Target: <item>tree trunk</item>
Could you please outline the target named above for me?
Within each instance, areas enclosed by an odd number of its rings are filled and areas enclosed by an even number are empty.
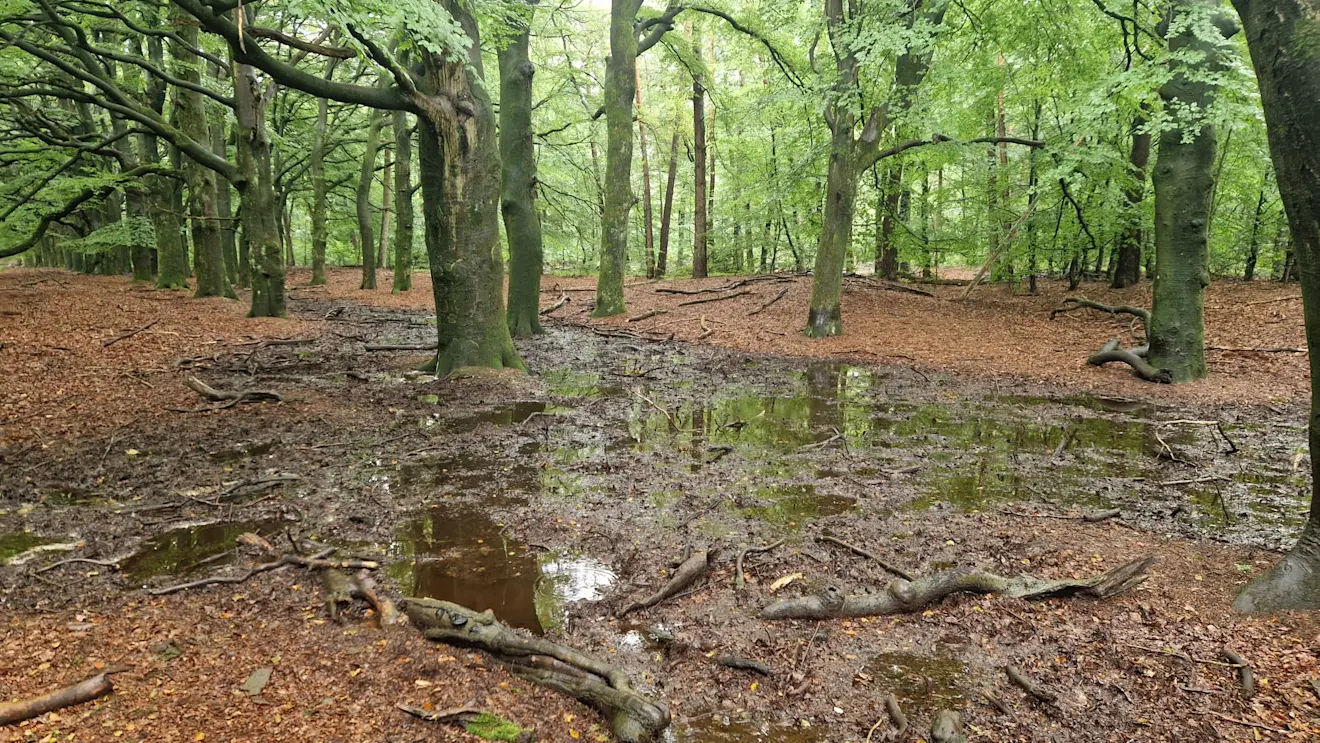
[[[287,317],[285,297],[285,268],[282,259],[276,214],[279,208],[274,189],[270,145],[265,122],[267,106],[274,93],[274,82],[268,90],[264,90],[252,67],[236,63],[234,67],[234,81],[237,121],[237,158],[240,169],[246,176],[241,196],[244,233],[250,254],[255,260],[252,275],[252,301],[249,317]]]
[[[817,252],[806,334],[811,337],[820,338],[842,335],[841,308],[840,309],[843,266],[850,242],[856,195],[857,176],[853,150],[853,132],[851,126],[838,126],[833,136],[833,144],[829,157],[824,212]]]
[[[1320,181],[1320,59],[1320,9],[1313,0],[1233,0],[1246,29],[1246,37],[1258,79],[1269,144],[1279,190],[1291,230],[1301,280],[1311,378],[1311,411],[1308,437],[1312,490],[1310,514],[1298,543],[1272,570],[1253,580],[1235,600],[1235,608],[1246,611],[1309,610],[1320,608],[1320,489]]]
[[[1154,367],[1168,370],[1175,382],[1182,383],[1206,376],[1203,317],[1205,288],[1209,283],[1208,264],[1208,226],[1217,140],[1212,123],[1200,117],[1213,101],[1216,89],[1204,76],[1219,69],[1215,44],[1196,38],[1190,18],[1214,12],[1215,0],[1182,0],[1174,9],[1174,21],[1185,29],[1169,36],[1170,52],[1191,51],[1203,54],[1201,62],[1175,63],[1193,65],[1189,70],[1175,68],[1173,77],[1159,92],[1173,111],[1195,111],[1196,121],[1180,121],[1160,135],[1158,162],[1153,175],[1156,197],[1156,272],[1153,294],[1149,361]],[[1225,27],[1225,36],[1235,30]]]
[[[631,188],[631,165],[633,146],[632,124],[636,74],[635,69],[638,43],[634,30],[634,23],[641,0],[612,0],[610,22],[610,54],[607,61],[604,91],[604,105],[607,124],[607,143],[604,206],[602,220],[602,244],[594,316],[603,317],[626,313],[623,285],[629,259],[628,250],[629,215],[634,198]]]
[[[191,226],[197,276],[196,297],[218,296],[237,298],[226,278],[223,251],[218,220],[216,173],[188,157],[183,163],[183,172],[188,191],[188,216]],[[175,92],[176,115],[182,132],[196,142],[206,142],[209,138],[203,94],[186,88],[178,88]],[[201,61],[181,44],[171,44],[171,51],[180,79],[201,86]],[[196,23],[183,11],[176,9],[174,21],[177,33],[184,45],[198,46],[199,29]]]
[[[384,169],[382,179],[382,204],[379,239],[376,251],[377,256],[376,267],[380,269],[385,267],[385,258],[387,251],[391,209],[392,205],[390,191],[392,184],[392,155],[390,150],[386,150],[384,154]]]
[[[1266,190],[1271,176],[1268,170],[1263,180],[1253,218],[1244,273],[1244,280],[1249,281],[1253,280],[1259,257],[1261,223],[1266,202]]]
[[[693,75],[692,88],[694,188],[693,195],[693,239],[692,272],[693,278],[705,278],[708,273],[707,238],[707,150],[706,143],[705,92],[702,75],[697,73]],[[693,52],[697,60],[701,58],[700,38],[694,35],[693,44]]]
[[[661,279],[666,275],[669,242],[677,171],[678,155],[680,140],[680,133],[675,131],[672,138],[668,168],[667,181],[662,210],[660,230],[660,238],[655,271],[652,278]]]
[[[468,78],[468,69],[484,80],[478,27],[467,6],[456,0],[445,0],[444,8],[459,22],[471,41],[466,60],[457,61],[422,51],[422,92],[470,104],[470,114],[458,110],[451,116],[429,111],[419,126],[419,162],[427,252],[437,313],[438,352],[434,363],[436,373],[443,376],[460,367],[525,368],[513,347],[503,302],[504,269],[499,240],[501,172],[494,113],[488,93],[482,83],[472,84]]]
[[[516,30],[512,30],[506,46],[499,51],[500,89],[499,149],[502,166],[501,212],[509,244],[510,266],[507,317],[510,332],[515,338],[543,333],[539,320],[540,281],[543,269],[543,250],[541,226],[535,204],[536,166],[532,124],[532,85],[535,68],[529,57],[530,27],[535,6],[528,4]]]
[[[896,280],[898,272],[898,251],[893,239],[895,220],[898,211],[901,193],[902,165],[898,160],[886,166],[886,175],[882,182],[877,202],[876,213],[877,230],[876,235],[875,274],[891,281]]]
[[[325,177],[324,160],[328,122],[328,100],[321,97],[318,101],[318,114],[314,125],[310,157],[310,172],[313,194],[311,209],[312,255],[312,272],[310,284],[314,286],[326,284],[327,217],[328,190]]]
[[[360,243],[362,250],[362,278],[360,289],[367,290],[376,290],[376,271],[375,242],[370,197],[375,170],[375,163],[379,148],[380,132],[383,121],[383,113],[372,111],[368,129],[360,173],[356,191],[356,213]]]
[[[414,227],[412,172],[412,137],[407,112],[397,111],[392,114],[396,152],[395,171],[395,216],[396,220],[393,279],[393,293],[411,290],[412,256],[412,247]]]
[[[1119,238],[1112,287],[1118,289],[1137,284],[1140,280],[1142,244],[1144,240],[1143,220],[1140,209],[1145,196],[1145,180],[1151,145],[1151,133],[1143,129],[1147,123],[1144,112],[1137,115],[1133,123],[1131,148],[1129,162],[1129,185],[1124,189],[1128,208],[1126,216],[1127,222]]]
[[[233,285],[240,285],[237,249],[236,228],[233,212],[230,183],[217,178],[217,210],[220,223],[220,230],[222,249],[227,281]],[[210,123],[211,145],[214,152],[222,158],[227,158],[227,141],[224,120]]]
[[[642,112],[642,91],[640,69],[640,65],[637,69],[635,80],[639,146],[641,154],[643,173],[643,205],[646,275],[648,279],[655,278],[655,265],[653,214],[653,203],[646,130]]]

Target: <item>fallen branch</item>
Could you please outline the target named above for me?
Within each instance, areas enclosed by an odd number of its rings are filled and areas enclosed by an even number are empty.
[[[744,547],[739,553],[736,559],[735,570],[735,577],[734,586],[736,590],[741,590],[745,585],[745,577],[743,567],[745,559],[748,554],[768,552],[775,549],[783,544],[785,540],[781,539],[770,544],[759,547]]]
[[[430,722],[469,722],[481,713],[480,709],[468,705],[442,710],[427,710],[423,708],[400,702],[395,705],[396,709],[422,720]]]
[[[339,622],[339,608],[341,604],[349,604],[356,599],[363,600],[371,606],[379,620],[381,627],[395,624],[399,618],[398,611],[390,600],[379,595],[371,578],[364,573],[352,577],[335,567],[327,567],[321,571],[320,576],[325,593],[325,604],[328,615],[332,621]],[[314,564],[304,564],[305,567],[318,567]],[[369,563],[377,567],[377,563]]]
[[[1231,717],[1216,711],[1207,710],[1197,712],[1197,714],[1208,715],[1213,716],[1221,720],[1243,726],[1265,730],[1272,732],[1287,734],[1295,732],[1289,729],[1279,728],[1246,720]]]
[[[785,287],[772,298],[763,303],[755,309],[748,313],[749,317],[759,314],[772,305],[779,301],[790,291],[791,287]]]
[[[1118,347],[1118,340],[1114,339],[1104,345],[1101,350],[1087,359],[1088,364],[1094,366],[1102,366],[1107,363],[1114,362],[1120,362],[1128,364],[1132,369],[1134,374],[1146,382],[1172,384],[1172,375],[1168,370],[1156,368],[1132,351]]]
[[[33,571],[34,573],[39,574],[47,572],[68,564],[90,564],[118,569],[121,560],[102,560],[87,558],[68,558],[70,559],[61,560]]]
[[[1307,349],[1300,347],[1237,347],[1215,346],[1206,346],[1204,350],[1211,351],[1249,353],[1294,353],[1303,354],[1307,353]]]
[[[145,331],[158,324],[159,319],[150,322],[138,328],[128,331],[103,342],[103,348],[107,348],[121,341],[134,336]]]
[[[911,581],[901,579],[893,581],[882,592],[847,596],[836,602],[822,596],[806,596],[778,601],[765,607],[759,616],[764,619],[821,619],[902,614],[919,611],[955,593],[992,593],[1003,596],[1032,600],[1054,597],[1084,596],[1095,598],[1109,598],[1120,594],[1144,582],[1146,570],[1155,562],[1155,557],[1147,556],[1135,559],[1099,575],[1081,579],[1042,580],[1026,576],[1011,578],[996,575],[977,568],[962,568]]]
[[[1004,670],[1010,681],[1029,695],[1045,703],[1057,703],[1057,695],[1039,686],[1026,677],[1017,667],[1009,665]]]
[[[107,673],[102,673],[85,680],[44,695],[20,701],[0,703],[0,726],[13,725],[44,714],[105,696],[113,692],[113,688]]]
[[[734,669],[751,671],[767,677],[773,676],[773,673],[769,666],[758,661],[743,658],[735,656],[720,656],[712,659],[716,664]]]
[[[365,344],[364,350],[369,352],[386,351],[413,351],[436,350],[438,346],[437,342],[420,343],[390,344],[382,343]]]
[[[1302,295],[1291,295],[1289,296],[1254,301],[1243,303],[1243,306],[1251,306],[1288,301],[1302,301]]]
[[[186,590],[220,584],[235,584],[244,582],[259,574],[294,565],[302,564],[297,560],[307,561],[323,559],[334,552],[334,548],[327,548],[307,557],[295,555],[285,555],[277,560],[252,567],[243,574],[232,576],[213,576],[195,581],[156,589],[149,590],[148,594],[153,596],[166,595]]]
[[[937,298],[936,295],[928,291],[898,283],[892,282],[858,274],[846,274],[845,277],[851,279],[874,285],[881,289],[912,294],[929,298]]]
[[[543,316],[548,315],[554,312],[569,303],[571,299],[567,293],[563,293],[559,299],[551,306],[539,311],[539,314]]]
[[[655,308],[627,318],[628,323],[637,322],[669,313],[667,309]]]
[[[1178,479],[1159,482],[1160,486],[1171,486],[1193,484],[1197,484],[1215,481],[1227,481],[1230,479],[1221,475],[1210,475],[1193,478]]]
[[[1070,297],[1064,299],[1060,305],[1051,311],[1049,319],[1053,320],[1058,315],[1082,309],[1093,309],[1111,314],[1127,314],[1135,316],[1141,320],[1144,328],[1148,328],[1151,321],[1150,311],[1144,308],[1125,305],[1110,306],[1081,297]]]
[[[706,317],[703,314],[699,319],[699,321],[702,331],[697,338],[698,341],[703,340],[709,336],[714,332],[714,328],[707,323]]]
[[[710,550],[695,550],[689,558],[682,563],[668,583],[658,591],[640,601],[629,604],[618,612],[617,617],[621,618],[635,610],[650,608],[681,592],[707,573],[710,567]]]
[[[1230,662],[1237,665],[1237,669],[1240,685],[1244,696],[1251,697],[1255,695],[1255,688],[1253,671],[1251,667],[1240,655],[1228,648],[1222,649],[1222,655]]]
[[[689,300],[678,303],[678,307],[724,301],[753,293],[749,290],[743,290],[734,293],[716,297]]]
[[[211,387],[195,377],[190,377],[186,379],[186,384],[204,398],[211,402],[223,403],[217,406],[189,409],[168,408],[173,412],[182,412],[186,413],[222,410],[243,403],[272,402],[283,402],[283,397],[276,392],[264,390],[227,391]]]
[[[902,569],[889,563],[884,559],[872,552],[829,535],[823,535],[816,538],[820,541],[830,543],[841,547],[874,561],[885,570],[907,581],[917,580],[914,576]]]
[[[1081,520],[1089,523],[1097,523],[1120,517],[1122,512],[1119,508],[1083,514]]]
[[[405,600],[404,609],[411,621],[421,629],[427,639],[460,647],[481,649],[502,662],[517,676],[573,697],[598,710],[609,720],[615,738],[623,743],[637,743],[655,738],[671,722],[667,707],[640,694],[633,689],[626,672],[571,648],[539,638],[523,636],[496,620],[490,611],[479,613],[449,602],[412,598]]]

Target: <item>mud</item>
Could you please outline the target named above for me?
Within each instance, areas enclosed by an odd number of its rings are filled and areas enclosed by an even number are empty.
[[[971,563],[1011,571],[1064,569],[1068,554],[1090,554],[1102,534],[1130,546],[1175,538],[1272,550],[1294,540],[1308,505],[1302,411],[1261,408],[1168,409],[1139,400],[1079,396],[1043,385],[740,354],[708,348],[625,341],[562,325],[519,346],[534,375],[494,374],[436,380],[413,373],[423,354],[362,352],[363,341],[423,342],[433,330],[421,314],[344,306],[318,344],[221,356],[194,372],[216,386],[274,388],[291,401],[181,417],[167,430],[138,428],[0,453],[0,559],[47,541],[82,540],[78,556],[122,559],[119,570],[78,571],[54,588],[20,567],[0,574],[0,602],[7,610],[55,608],[220,570],[240,559],[232,539],[243,531],[318,539],[388,563],[386,575],[396,592],[451,600],[614,659],[633,670],[640,686],[671,700],[678,741],[859,741],[881,713],[884,694],[894,692],[919,723],[939,708],[970,707],[1006,656],[1049,660],[1076,637],[1041,640],[1015,622],[967,629],[991,599],[963,603],[944,620],[766,625],[752,618],[775,578],[803,572],[789,593],[835,583],[854,591],[886,581],[880,569],[813,540],[826,531],[871,547],[919,574]],[[662,582],[687,545],[718,548],[717,570],[707,583],[621,627],[612,610]],[[1102,740],[1116,729],[1114,691],[1066,673],[1086,664],[1076,656],[1050,670],[1049,681],[1083,685],[1093,700],[1075,740]],[[775,666],[776,678],[760,681],[649,639],[656,626],[692,645],[761,659]],[[784,548],[749,560],[750,589],[734,593],[730,564],[739,547],[785,538]],[[285,473],[301,478],[249,496],[234,486]],[[297,316],[316,320],[333,308],[327,302],[292,301]],[[1121,508],[1122,524],[1085,525],[1082,514]],[[1008,735],[1021,729],[980,709],[977,725]],[[1175,420],[1221,420],[1231,445],[1213,427]]]

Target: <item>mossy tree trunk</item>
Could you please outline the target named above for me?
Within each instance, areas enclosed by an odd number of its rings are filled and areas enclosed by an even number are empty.
[[[509,329],[515,338],[543,333],[539,320],[540,283],[543,266],[543,251],[541,227],[535,204],[536,166],[532,125],[532,84],[535,68],[529,57],[530,28],[534,5],[522,5],[517,27],[498,56],[500,75],[499,151],[502,164],[502,188],[500,208],[509,244],[510,267],[507,314]]]
[[[383,113],[372,111],[367,133],[363,157],[356,193],[356,213],[360,243],[362,251],[362,279],[360,288],[364,290],[376,290],[376,250],[370,197],[380,140],[380,133],[383,122]]]
[[[1252,581],[1235,600],[1235,607],[1244,611],[1320,610],[1320,6],[1313,0],[1233,0],[1246,30],[1246,37],[1258,80],[1275,174],[1295,246],[1297,267],[1301,278],[1311,382],[1311,408],[1308,441],[1311,454],[1312,494],[1310,515],[1296,546],[1270,571]]]
[[[610,54],[607,61],[604,91],[604,104],[607,127],[607,140],[600,262],[594,316],[601,317],[623,314],[626,310],[623,293],[623,284],[629,261],[628,250],[629,216],[634,199],[631,187],[631,165],[633,150],[633,105],[635,96],[637,44],[634,24],[641,0],[612,0],[610,20]]]
[[[707,159],[705,96],[704,77],[699,66],[692,76],[693,145],[693,186],[693,237],[692,270],[693,278],[705,278],[708,274],[708,246]],[[702,59],[700,35],[694,31],[692,42],[693,57],[698,60]]]
[[[672,137],[668,166],[666,188],[662,205],[659,244],[654,272],[651,278],[659,279],[664,277],[667,270],[669,239],[670,240],[675,190],[680,135],[676,130]]]
[[[1155,193],[1156,274],[1154,279],[1149,360],[1154,367],[1168,370],[1176,383],[1206,377],[1204,346],[1204,291],[1210,280],[1208,268],[1208,227],[1213,189],[1216,142],[1214,127],[1203,115],[1215,99],[1216,87],[1207,76],[1221,67],[1219,45],[1195,34],[1200,22],[1217,11],[1216,0],[1182,0],[1173,8],[1169,34],[1170,52],[1194,55],[1192,59],[1174,63],[1174,77],[1159,90],[1167,109],[1175,113],[1175,125],[1160,134],[1157,164],[1152,177]],[[1227,18],[1217,17],[1222,33],[1228,37],[1237,30]]]
[[[187,245],[184,235],[182,186],[177,179],[164,176],[150,176],[148,187],[153,203],[151,214],[156,235],[157,263],[156,289],[188,289],[187,278],[190,274]],[[181,159],[176,149],[171,146],[170,159],[172,166],[179,167]]]
[[[427,251],[437,312],[438,352],[433,366],[439,376],[463,367],[509,368],[526,369],[512,345],[503,298],[504,270],[499,241],[501,169],[493,108],[485,84],[467,79],[471,72],[484,79],[479,30],[469,11],[456,0],[445,0],[444,7],[461,23],[471,41],[465,64],[423,53],[421,92],[463,104],[451,112],[427,111],[419,128],[419,161]]]
[[[312,271],[310,285],[326,285],[327,215],[328,192],[325,174],[324,161],[328,123],[328,100],[322,97],[318,102],[318,108],[309,157],[309,168],[313,194],[311,207]],[[333,65],[327,64],[329,74],[333,74]]]
[[[236,230],[231,195],[230,184],[222,179],[217,179],[217,208],[224,265],[227,282],[232,285],[239,285],[246,288],[248,284],[240,281],[237,249]],[[225,121],[212,121],[210,126],[212,150],[221,158],[228,158]]]
[[[412,246],[414,230],[412,171],[412,136],[407,113],[403,111],[394,111],[392,120],[396,151],[395,174],[395,219],[396,223],[394,247],[393,293],[408,291],[412,288]]]
[[[232,285],[227,280],[218,218],[216,173],[209,168],[189,158],[183,164],[183,172],[188,191],[187,211],[195,256],[197,279],[195,297],[220,296],[236,298]],[[194,142],[208,142],[209,136],[203,93],[185,88],[175,90],[176,113],[180,130]],[[181,44],[171,44],[171,52],[181,80],[201,86],[201,61]],[[186,46],[199,46],[199,29],[188,13],[177,9],[174,18],[175,31]]]
[[[266,110],[275,86],[270,82],[269,93],[263,89],[251,66],[238,64],[234,66],[234,84],[237,107],[237,156],[239,167],[245,175],[242,196],[243,202],[244,230],[250,252],[255,259],[252,274],[252,301],[249,317],[283,317],[287,316],[285,296],[285,272],[276,216],[278,207],[271,164],[271,150],[265,122]]]

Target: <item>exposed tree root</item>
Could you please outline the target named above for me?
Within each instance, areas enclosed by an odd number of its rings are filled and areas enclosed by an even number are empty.
[[[657,308],[653,308],[637,315],[631,316],[627,318],[627,322],[637,322],[669,313],[667,309]]]
[[[1224,648],[1222,652],[1223,657],[1231,663],[1237,666],[1239,681],[1244,697],[1252,697],[1255,693],[1254,673],[1251,667],[1240,655],[1228,648]]]
[[[1064,299],[1058,307],[1051,311],[1050,317],[1052,321],[1057,315],[1083,309],[1093,309],[1113,314],[1127,314],[1135,316],[1141,320],[1144,328],[1148,328],[1150,323],[1151,315],[1149,310],[1138,307],[1124,305],[1112,306],[1093,301],[1083,297],[1070,297]]]
[[[1029,695],[1045,703],[1056,703],[1057,695],[1039,686],[1025,676],[1019,669],[1012,665],[1005,667],[1005,672],[1010,681]]]
[[[195,581],[156,589],[149,590],[148,594],[155,596],[171,594],[185,590],[219,584],[233,584],[245,582],[256,575],[285,567],[299,565],[310,568],[333,567],[346,567],[354,563],[345,563],[330,561],[324,559],[334,552],[334,548],[327,548],[307,557],[289,554],[273,561],[257,565],[242,574],[233,576],[213,576]]]
[[[375,612],[381,626],[387,626],[397,623],[400,615],[392,602],[378,593],[374,582],[364,570],[353,576],[347,574],[336,568],[325,568],[320,571],[320,577],[325,593],[325,604],[328,616],[335,622],[340,622],[339,607],[343,604],[349,604],[356,599],[366,601]]]
[[[957,592],[990,593],[1031,600],[1055,597],[1082,596],[1097,598],[1107,598],[1118,595],[1144,582],[1146,570],[1155,562],[1155,557],[1147,556],[1130,561],[1102,574],[1088,578],[1045,581],[1026,576],[1008,578],[974,568],[960,568],[912,581],[894,580],[880,593],[854,595],[838,598],[830,596],[806,596],[778,601],[765,607],[759,616],[764,619],[822,619],[901,614],[919,611]]]
[[[616,614],[620,618],[633,611],[652,607],[678,594],[707,573],[710,567],[710,550],[697,550],[681,564],[670,581],[660,590],[640,601],[628,604]]]
[[[1155,368],[1133,351],[1125,349],[1119,347],[1118,338],[1107,343],[1098,352],[1087,359],[1088,365],[1099,366],[1112,362],[1120,362],[1128,364],[1132,369],[1134,374],[1145,381],[1165,384],[1172,383],[1172,375],[1168,370]]]
[[[93,700],[112,693],[113,688],[107,673],[102,673],[85,680],[41,696],[19,701],[0,703],[0,726],[11,725],[54,711]]]
[[[759,547],[744,547],[739,553],[736,559],[735,570],[735,579],[734,586],[736,590],[741,590],[745,585],[746,578],[745,577],[743,567],[746,556],[753,553],[764,553],[775,549],[783,544],[785,540],[781,539],[773,543]]]
[[[481,710],[470,705],[442,710],[429,710],[416,706],[404,703],[398,703],[394,706],[401,711],[420,719],[430,722],[467,722],[481,714]]]
[[[496,620],[491,612],[478,613],[452,603],[427,599],[406,599],[403,610],[428,639],[462,647],[483,650],[507,665],[511,672],[525,679],[571,696],[595,708],[609,719],[615,738],[623,743],[637,743],[655,738],[671,722],[667,707],[634,691],[625,671],[570,648],[539,638],[524,637]]]
[[[189,413],[222,410],[243,403],[272,402],[283,402],[283,397],[276,392],[264,390],[227,391],[213,388],[195,377],[188,377],[186,381],[187,385],[207,400],[221,404],[214,406],[190,409],[168,408],[173,412]]]

